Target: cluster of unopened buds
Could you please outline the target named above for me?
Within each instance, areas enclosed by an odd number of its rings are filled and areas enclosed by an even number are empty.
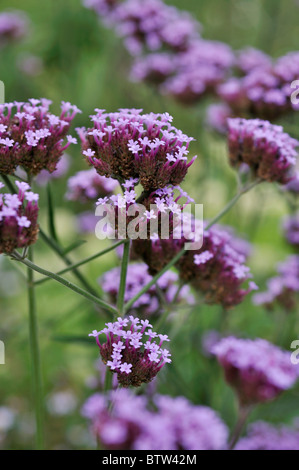
[[[100,350],[100,354],[104,363],[109,367],[111,371],[117,374],[118,383],[124,387],[132,386],[137,387],[144,383],[148,383],[153,379],[166,363],[171,363],[171,355],[169,351],[161,347],[164,342],[169,340],[167,335],[158,334],[151,329],[152,327],[148,320],[141,320],[131,316],[128,318],[119,318],[115,323],[107,323],[105,328],[100,331],[93,331],[89,336],[95,337]],[[102,344],[97,337],[102,334],[106,334],[106,342]],[[158,342],[154,341],[158,338]]]
[[[269,310],[273,310],[277,306],[284,309],[285,312],[295,311],[297,303],[299,290],[299,255],[291,255],[283,262],[277,266],[278,275],[269,279],[267,282],[267,291],[256,293],[253,298],[254,305],[262,305]]]
[[[32,192],[30,187],[27,183],[15,181],[19,190],[17,194],[5,193],[0,195],[0,253],[12,253],[15,249],[22,248],[26,248],[35,242],[37,238],[39,228],[37,223],[38,213],[38,203],[39,195]],[[0,183],[0,189],[4,188],[4,184]]]

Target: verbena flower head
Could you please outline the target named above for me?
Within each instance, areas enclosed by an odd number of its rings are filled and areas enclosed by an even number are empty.
[[[279,58],[273,65],[269,64],[267,59],[260,57],[261,61],[260,65],[250,66],[247,62],[246,67],[249,69],[245,76],[240,78],[231,78],[225,83],[220,85],[218,89],[218,95],[231,107],[232,112],[235,116],[256,117],[272,121],[288,113],[298,110],[298,104],[293,103],[291,99],[291,94],[295,91],[291,87],[292,82],[298,79],[299,73],[299,53],[296,51]],[[252,53],[246,58],[253,57]],[[255,52],[255,61],[257,61],[257,56]]]
[[[295,149],[299,144],[299,142],[284,132],[282,127],[274,125],[267,121],[262,121],[258,119],[249,120],[238,118],[228,119],[228,141],[230,162],[232,166],[238,168],[244,163],[249,166],[254,176],[264,181],[273,182],[284,184],[289,181],[291,171],[296,163],[297,153]]]
[[[187,250],[178,262],[176,266],[179,271],[180,280],[189,283],[204,296],[206,302],[212,304],[220,304],[229,309],[241,302],[248,293],[257,288],[253,282],[249,282],[249,286],[246,289],[242,287],[243,283],[251,278],[250,270],[245,264],[248,253],[248,246],[232,233],[231,229],[219,226],[214,226],[210,229],[203,232],[203,243],[200,249]],[[184,246],[186,242],[192,241],[202,222],[194,220],[190,233],[186,233],[179,238],[176,230],[167,241],[160,238],[151,241],[137,240],[133,242],[134,251],[147,263],[152,274],[159,272]]]
[[[215,92],[218,85],[224,81],[235,60],[234,55],[229,46],[221,42],[204,40],[198,39],[191,44],[187,50],[173,57],[174,69],[174,73],[163,82],[160,89],[162,93],[174,96],[177,99],[184,104],[192,104],[200,99],[205,95]]]
[[[110,450],[213,450],[220,450],[225,448],[227,440],[228,431],[226,426],[212,409],[207,407],[194,405],[182,397],[173,398],[168,396],[159,395],[154,398],[155,411],[149,406],[144,396],[137,396],[124,389],[112,392],[108,395],[96,394],[90,397],[84,405],[82,411],[83,416],[90,420],[92,432],[105,449]],[[107,412],[110,401],[113,405],[111,413]]]
[[[100,16],[104,19],[108,19],[110,15],[114,10],[117,5],[119,5],[120,1],[121,0],[83,0],[83,5],[88,8],[95,10],[99,16]]]
[[[290,255],[283,263],[279,263],[277,267],[278,275],[268,280],[267,285],[267,291],[255,294],[253,298],[254,305],[262,305],[269,310],[273,310],[277,306],[284,309],[287,312],[293,311],[297,305],[299,289],[299,255]]]
[[[21,102],[7,103],[0,106],[0,174],[14,174],[17,166],[21,166],[25,171],[31,175],[38,175],[42,170],[46,170],[50,173],[54,172],[62,155],[71,143],[76,143],[76,139],[67,135],[72,121],[79,111],[77,107],[62,101],[60,117],[52,114],[49,109],[51,102],[42,98],[41,100],[35,99],[31,99],[26,103]],[[66,142],[62,141],[66,138]]]
[[[95,169],[89,169],[91,170],[80,171],[70,178],[69,179],[67,184],[68,188],[66,195],[66,198],[73,201],[79,201],[84,203],[92,200],[94,201],[101,197],[102,198],[111,195],[116,188],[118,184],[115,180],[101,176],[97,173]]]
[[[275,426],[265,422],[260,421],[251,424],[247,435],[239,440],[234,450],[299,450],[299,427],[295,425],[293,428],[281,425],[279,426]]]
[[[96,114],[91,117],[94,126],[89,129],[77,129],[82,142],[83,152],[89,164],[93,166],[100,175],[113,178],[123,182],[131,178],[139,180],[145,191],[153,191],[160,188],[164,188],[167,184],[177,185],[182,182],[195,157],[188,164],[187,157],[189,153],[189,147],[190,141],[194,140],[172,126],[172,118],[168,113],[160,114],[141,114],[141,110],[123,109],[115,113],[106,113],[102,110],[96,109]]]
[[[290,180],[282,189],[285,191],[287,191],[295,195],[297,195],[299,192],[299,170],[295,169],[294,168],[294,172],[290,175]]]
[[[266,70],[272,66],[272,62],[271,57],[260,50],[250,47],[238,51],[237,57],[236,66],[240,71],[246,75],[256,68],[262,68]]]
[[[0,193],[0,253],[12,253],[15,249],[27,247],[36,242],[39,228],[37,223],[38,213],[38,202],[39,196],[31,191],[30,186],[26,183],[15,182],[19,189],[18,194]],[[4,188],[4,185],[0,184],[0,189]]]
[[[122,184],[124,190],[123,195],[119,194],[110,197],[99,198],[96,204],[99,208],[99,216],[101,209],[107,216],[107,229],[119,238],[126,238],[144,240],[154,239],[163,235],[165,239],[172,233],[175,227],[180,224],[184,215],[183,210],[186,205],[195,201],[179,186],[173,187],[172,185],[147,193],[143,192],[139,197],[135,188],[138,180],[131,178]],[[181,199],[185,199],[185,204],[181,203]],[[166,218],[168,223],[163,223]]]
[[[163,52],[158,52],[154,53],[151,53],[144,56],[137,57],[134,62],[131,69],[130,76],[131,80],[135,82],[140,82],[144,81],[155,85],[159,85],[162,83],[175,72],[176,68],[175,60],[175,56],[173,53]]]
[[[89,335],[95,337],[100,350],[100,354],[104,363],[117,375],[118,383],[124,387],[132,386],[137,387],[144,383],[148,383],[153,379],[166,363],[171,363],[171,355],[169,351],[162,346],[164,342],[169,342],[167,335],[158,334],[151,329],[152,327],[148,320],[141,320],[131,316],[128,318],[119,318],[115,323],[107,323],[105,328],[99,332],[94,331]],[[106,334],[106,341],[102,345],[97,337],[102,334]]]
[[[138,55],[147,51],[156,51],[163,48],[178,51],[186,49],[191,41],[199,36],[201,26],[199,22],[193,19],[191,15],[185,11],[181,11],[172,6],[167,5],[160,0],[129,0],[120,4],[113,12],[109,19],[110,24],[115,28],[116,32],[119,36],[123,37],[125,46],[132,55]]]
[[[28,19],[24,12],[15,10],[17,11],[5,11],[0,13],[0,47],[4,46],[9,42],[21,39],[27,34],[28,28]]]
[[[299,247],[299,213],[294,214],[294,215],[284,218],[283,223],[283,230],[285,238],[289,244],[297,248]]]
[[[270,401],[274,399],[284,391],[291,388],[294,384],[299,376],[298,367],[292,364],[289,352],[283,350],[263,339],[240,339],[233,337],[228,337],[223,339],[217,344],[212,349],[222,367],[223,367],[226,381],[233,387],[237,394],[241,404],[245,406]]]
[[[143,263],[133,263],[128,266],[128,270],[125,294],[125,303],[130,300],[145,286],[152,280],[152,276],[148,274],[147,266]],[[161,299],[156,286],[154,285],[134,303],[132,310],[138,317],[158,316],[162,311]],[[106,273],[99,280],[102,290],[109,295],[110,300],[114,303],[116,302],[120,277],[120,268],[116,267]],[[157,282],[159,289],[163,292],[165,300],[170,304],[173,300],[178,288],[178,275],[171,271],[167,271]],[[176,300],[176,304],[183,303],[193,304],[195,300],[188,286],[184,286]]]

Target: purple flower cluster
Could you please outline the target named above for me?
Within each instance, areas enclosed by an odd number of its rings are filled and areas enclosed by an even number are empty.
[[[42,170],[37,176],[35,180],[38,185],[41,186],[45,186],[49,181],[59,179],[66,175],[69,169],[70,165],[70,156],[66,153],[64,153],[58,162],[56,168],[53,172],[54,173],[50,173],[46,170]]]
[[[220,83],[224,81],[228,71],[234,62],[234,56],[229,46],[220,42],[199,39],[193,41],[186,51],[178,53],[167,53],[163,52],[151,54],[136,59],[131,72],[131,78],[135,81],[147,81],[159,85],[160,92],[174,97],[184,104],[192,104],[208,93],[213,92]]]
[[[254,177],[265,181],[285,184],[291,179],[290,175],[296,163],[297,153],[295,149],[299,145],[298,141],[292,138],[286,133],[284,133],[281,126],[272,125],[270,122],[257,119],[248,120],[240,118],[228,119],[228,136],[229,158],[232,166],[238,168],[245,163],[250,167]]]
[[[27,183],[15,181],[19,189],[18,194],[9,194],[11,193],[0,194],[0,253],[10,253],[19,248],[25,248],[36,242],[39,228],[37,223],[38,213],[38,202],[39,196],[31,191],[30,187]],[[0,184],[0,189],[4,188],[4,185]]]
[[[162,348],[162,344],[169,339],[167,335],[158,334],[151,329],[152,327],[148,320],[142,320],[131,316],[128,318],[119,318],[115,323],[107,323],[105,328],[100,331],[93,331],[89,336],[95,337],[100,350],[100,354],[104,363],[117,375],[118,383],[124,387],[138,387],[143,383],[148,383],[153,379],[166,363],[171,363],[171,354],[167,349]],[[97,337],[101,334],[106,334],[106,342],[102,345]],[[158,338],[158,342],[154,341]]]
[[[164,188],[167,184],[177,185],[182,182],[195,157],[188,164],[187,160],[189,144],[193,139],[171,125],[172,118],[168,113],[160,114],[141,114],[142,110],[128,109],[122,109],[114,113],[106,113],[102,110],[96,109],[96,114],[91,117],[94,126],[87,130],[83,128],[77,130],[82,142],[83,153],[88,163],[94,167],[100,175],[113,178],[123,182],[131,178],[139,180],[145,191],[153,191],[160,188]]]
[[[110,196],[116,188],[118,184],[115,180],[101,176],[97,173],[95,169],[89,169],[91,170],[80,171],[70,178],[69,179],[67,184],[68,188],[66,195],[66,199],[74,201],[79,201],[85,203],[91,200],[96,200],[103,197]]]
[[[285,311],[291,311],[296,308],[299,289],[299,255],[292,255],[287,258],[285,262],[279,264],[277,268],[278,275],[268,280],[267,285],[267,291],[256,294],[253,298],[254,305],[262,305],[271,311],[277,305],[284,308]]]
[[[161,92],[174,97],[184,104],[193,104],[207,94],[214,92],[219,84],[223,82],[227,74],[234,62],[234,55],[229,46],[221,42],[204,40],[196,40],[190,46],[187,51],[176,55],[174,60],[175,68],[174,73],[165,80],[160,88]]]
[[[283,229],[285,237],[288,243],[293,246],[297,248],[299,247],[299,213],[294,214],[294,215],[286,217],[283,221]]]
[[[166,237],[172,232],[176,225],[180,224],[183,217],[183,210],[185,206],[179,203],[180,199],[186,199],[186,204],[194,201],[189,195],[178,186],[174,187],[170,185],[152,192],[144,193],[138,198],[137,193],[135,189],[138,179],[131,178],[122,184],[124,191],[123,195],[119,194],[109,197],[100,198],[95,205],[101,206],[108,218],[108,229],[112,234],[116,233],[118,238],[129,238],[133,240],[137,239],[144,240],[155,239],[162,235]],[[165,217],[167,217],[166,229],[162,223]]]
[[[46,99],[31,99],[26,103],[21,102],[7,103],[0,106],[0,174],[14,174],[17,166],[21,166],[29,175],[36,175],[45,169],[50,173],[54,172],[63,153],[67,149],[71,143],[77,143],[76,139],[69,135],[67,135],[71,122],[80,110],[76,107],[67,102],[62,102],[61,109],[61,113],[59,117],[49,112],[50,101]],[[66,136],[67,142],[62,143]]]
[[[265,422],[260,421],[250,425],[248,434],[237,443],[235,450],[299,450],[299,430],[298,425],[293,428],[284,426],[276,427]]]
[[[215,412],[209,407],[194,405],[182,397],[173,398],[169,396],[157,395],[154,400],[155,411],[149,407],[144,396],[134,396],[127,390],[123,389],[112,392],[107,396],[98,393],[90,397],[83,406],[82,413],[91,423],[91,431],[106,450],[220,450],[226,447],[228,431],[226,426]],[[109,403],[113,403],[112,412],[108,412]]]
[[[179,271],[180,280],[189,283],[204,296],[206,302],[212,304],[221,304],[226,308],[230,308],[240,303],[247,294],[258,287],[251,281],[247,289],[242,288],[242,284],[251,277],[250,270],[245,264],[248,253],[248,245],[235,236],[231,230],[220,226],[214,226],[208,230],[204,231],[203,242],[201,249],[187,250],[178,262],[176,266]],[[148,241],[133,241],[134,251],[148,264],[151,273],[157,273],[183,248],[185,243],[192,241],[191,236],[195,237],[198,232],[199,221],[195,221],[190,234],[178,238],[176,232],[167,240],[159,239]]]
[[[245,406],[270,401],[274,399],[284,391],[290,389],[294,384],[299,376],[299,372],[298,367],[292,364],[290,358],[290,353],[281,349],[265,340],[261,339],[240,339],[233,337],[228,337],[223,339],[217,344],[212,349],[222,367],[223,367],[226,381],[234,388],[237,394],[241,405]]]
[[[299,192],[299,171],[296,169],[294,169],[294,170],[290,176],[290,180],[282,189],[285,191],[287,191],[295,195],[297,195]]]
[[[104,13],[104,21],[114,28],[117,34],[123,38],[125,46],[132,55],[138,55],[146,51],[156,51],[163,48],[179,51],[184,50],[193,39],[199,37],[200,24],[192,18],[192,16],[186,12],[182,12],[171,6],[169,6],[160,0],[126,0],[125,2],[88,0],[87,5],[95,9],[102,18]],[[107,6],[103,8],[103,2]]]
[[[114,11],[115,7],[120,4],[120,0],[83,0],[83,3],[85,7],[95,10],[99,16],[101,16],[104,20],[109,18],[110,14]]]
[[[234,116],[257,117],[261,119],[273,120],[293,110],[298,110],[298,105],[292,103],[291,98],[292,91],[291,83],[299,78],[299,52],[291,52],[284,56],[279,58],[274,64],[269,63],[269,58],[258,51],[251,51],[249,55],[245,52],[239,57],[239,65],[246,73],[245,77],[237,78],[231,78],[225,83],[218,87],[218,94],[231,109]]]
[[[248,47],[239,51],[237,54],[236,63],[236,68],[238,69],[245,75],[253,71],[254,69],[259,68],[267,69],[271,68],[272,64],[272,60],[270,56],[261,51],[257,49],[252,47]]]
[[[145,264],[141,263],[132,263],[128,267],[125,296],[125,303],[131,299],[145,286],[152,280],[152,276],[149,275]],[[156,285],[154,285],[136,301],[133,307],[134,314],[145,317],[150,316],[155,316],[161,313],[162,309],[161,300]],[[103,277],[99,279],[100,285],[104,292],[108,294],[111,301],[115,303],[117,298],[118,288],[120,277],[120,268],[117,267],[105,273]],[[168,271],[158,280],[157,285],[162,292],[167,303],[171,303],[173,301],[178,288],[178,275],[172,271]],[[183,303],[193,304],[195,300],[190,291],[189,286],[184,286],[176,300],[176,304]]]
[[[98,0],[87,0],[86,6],[94,8],[108,26],[114,28],[117,34],[123,38],[126,47],[135,60],[130,74],[133,81],[145,81],[158,85],[161,93],[173,96],[184,104],[192,104],[208,93],[215,92],[218,85],[226,80],[228,73],[235,62],[235,57],[230,47],[222,42],[203,40],[200,36],[200,23],[195,20],[187,13],[166,5],[160,0],[127,0],[118,5],[114,2],[114,9],[109,1]],[[109,4],[108,9],[102,3]]]
[[[0,47],[4,46],[9,42],[21,39],[27,34],[28,28],[28,20],[24,13],[20,11],[6,11],[1,13],[0,14]]]

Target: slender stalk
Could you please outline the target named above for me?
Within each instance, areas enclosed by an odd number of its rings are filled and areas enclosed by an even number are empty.
[[[59,243],[57,234],[56,230],[55,221],[54,209],[53,200],[50,181],[49,183],[48,181],[47,188],[47,194],[48,214],[48,228],[52,239],[57,243]]]
[[[120,316],[123,316],[125,312],[124,311],[124,302],[126,286],[127,273],[130,253],[130,240],[125,240],[123,254],[122,262],[121,266],[120,281],[117,302],[117,308]]]
[[[233,431],[230,439],[229,446],[228,445],[229,450],[233,450],[239,439],[241,435],[248,417],[251,411],[251,407],[242,407],[240,404],[239,409],[239,413],[236,425]]]
[[[119,246],[123,244],[126,240],[121,240],[115,244],[95,254],[76,263],[72,264],[60,271],[55,274],[61,275],[73,270],[90,262],[98,258],[115,249]],[[52,279],[47,277],[46,277],[35,282],[35,285],[40,285]]]
[[[16,193],[16,190],[10,180],[8,176],[6,175],[1,175],[1,177],[4,183],[9,189],[13,194]]]
[[[72,262],[64,253],[62,248],[54,240],[47,236],[45,232],[40,228],[39,234],[40,232],[41,237],[48,245],[64,262],[68,267],[72,266]],[[92,295],[97,296],[97,292],[93,288],[88,282],[82,274],[75,268],[72,269],[73,273],[85,288],[88,292],[89,291]]]
[[[71,260],[65,255],[63,250],[57,242],[46,235],[46,234],[40,227],[39,233],[41,237],[50,248],[69,266],[73,264]],[[74,274],[81,283],[92,295],[97,296],[97,293],[80,272],[74,267],[73,272]],[[12,193],[16,193],[16,189],[7,175],[1,175],[4,182]],[[31,184],[31,179],[29,174],[28,177],[28,183]]]
[[[159,273],[155,275],[149,283],[143,288],[131,299],[126,304],[124,308],[124,312],[126,313],[138,299],[150,289],[165,273],[175,265],[184,254],[186,250],[183,247],[176,255]],[[240,190],[236,195],[222,210],[216,217],[211,220],[209,224],[205,228],[206,231],[215,224],[225,215],[229,212],[232,207],[236,204],[243,194],[247,193],[251,189],[259,184],[262,180],[257,180],[252,183],[240,189]]]
[[[34,272],[28,267],[27,271],[28,287],[28,296],[29,318],[30,345],[32,365],[32,373],[35,409],[36,427],[36,446],[38,450],[42,450],[44,446],[44,433],[43,426],[44,422],[43,411],[42,384],[41,369],[39,348],[36,303],[34,280]],[[33,248],[30,246],[28,253],[29,261],[33,260]]]
[[[228,213],[231,209],[238,201],[242,196],[256,186],[261,183],[261,180],[257,180],[240,189],[239,191],[234,197],[220,212],[217,216],[213,218],[205,228],[205,230],[207,230],[217,223],[222,217]]]
[[[111,314],[116,315],[118,314],[118,310],[101,299],[84,290],[78,286],[60,276],[59,275],[46,270],[38,266],[28,259],[23,259],[16,251],[12,255],[13,258],[22,263],[32,270],[37,272],[43,275],[51,278],[68,288],[96,304],[100,306]]]
[[[106,368],[105,374],[104,391],[105,393],[109,392],[112,388],[113,374],[111,370],[107,367]]]

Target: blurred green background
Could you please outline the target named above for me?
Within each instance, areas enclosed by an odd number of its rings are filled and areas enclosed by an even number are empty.
[[[75,119],[75,127],[88,125],[90,115],[96,106],[112,111],[122,107],[143,108],[145,112],[168,112],[174,116],[174,125],[197,140],[191,147],[191,154],[199,155],[183,186],[197,202],[204,204],[205,217],[214,217],[236,191],[236,179],[227,162],[225,139],[208,131],[203,120],[207,100],[191,108],[185,108],[142,84],[133,84],[127,79],[130,59],[114,32],[102,27],[93,11],[85,9],[79,0],[25,0],[0,0],[0,10],[17,9],[25,11],[30,19],[30,33],[23,41],[0,49],[0,79],[5,83],[6,101],[44,97],[53,100],[53,112],[58,112],[61,100],[73,102],[84,112]],[[65,336],[87,337],[91,330],[100,329],[103,321],[93,305],[51,281],[38,289],[38,310],[44,389],[47,407],[47,448],[92,448],[85,421],[80,417],[80,407],[91,392],[92,377],[97,375],[95,367],[98,351],[94,343],[66,340]],[[182,325],[172,344],[173,362],[161,375],[158,385],[159,392],[175,395],[184,395],[195,403],[207,404],[220,412],[223,419],[231,426],[236,418],[235,398],[224,382],[221,371],[213,359],[202,356],[201,337],[204,332],[213,329],[249,337],[262,337],[280,344],[282,331],[289,319],[283,317],[280,326],[278,322],[281,312],[269,313],[252,305],[249,297],[243,303],[227,314],[218,307],[205,306],[197,307],[186,320],[178,318]],[[189,11],[202,23],[204,38],[224,41],[236,49],[251,46],[259,48],[275,57],[297,49],[299,33],[299,2],[294,0],[190,0],[182,2],[173,0],[166,2]],[[9,407],[15,411],[15,423],[7,433],[2,432],[0,419],[0,448],[31,448],[33,444],[34,421],[32,407],[27,309],[25,283],[9,259],[0,256],[0,338],[6,346],[6,365],[0,365],[0,407]],[[281,231],[281,218],[289,211],[286,202],[275,187],[265,184],[246,195],[223,221],[233,227],[255,246],[249,263],[256,283],[263,289],[267,278],[275,273],[275,265],[292,252],[283,239]],[[65,246],[78,239],[75,216],[81,206],[65,201],[66,178],[53,183],[55,201],[57,205],[56,220],[60,239]],[[258,407],[251,418],[290,423],[299,413],[298,406],[299,390],[298,386],[270,405]],[[83,268],[95,289],[99,289],[97,277],[120,262],[113,252]],[[55,272],[65,266],[39,240],[36,255],[37,264]],[[71,255],[74,261],[92,254],[107,245],[91,235],[84,238],[88,241]],[[86,167],[77,145],[70,148],[71,162],[69,176]],[[36,75],[29,75],[20,70],[20,62],[33,55],[38,59],[39,69]],[[45,189],[41,188],[41,225],[47,229]],[[299,338],[298,321],[290,337],[285,335],[283,347],[289,348],[291,340]],[[294,136],[299,137],[299,126],[291,127],[296,130]],[[58,412],[52,403],[59,400]]]

